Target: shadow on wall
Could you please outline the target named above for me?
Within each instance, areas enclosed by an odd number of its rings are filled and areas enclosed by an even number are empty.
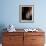
[[[0,24],[0,43],[2,43],[2,40],[3,32],[7,31],[3,29],[6,28],[4,24]]]

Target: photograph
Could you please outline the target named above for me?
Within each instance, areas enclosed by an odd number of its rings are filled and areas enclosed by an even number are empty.
[[[20,12],[20,21],[23,22],[33,22],[33,5],[20,5],[20,10],[19,8]]]

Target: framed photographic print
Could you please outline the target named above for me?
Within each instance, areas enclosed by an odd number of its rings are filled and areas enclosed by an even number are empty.
[[[19,5],[19,13],[20,17],[19,18],[20,22],[33,22],[34,20],[34,5]]]

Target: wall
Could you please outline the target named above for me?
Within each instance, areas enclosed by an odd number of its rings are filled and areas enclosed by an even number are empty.
[[[45,0],[41,2],[41,0],[34,0],[36,1],[32,0],[0,0],[0,25],[5,26],[10,25],[8,24],[12,24],[17,28],[27,28],[31,27],[29,28],[34,27],[39,27],[39,25],[42,27],[46,28],[46,20],[45,22],[46,18],[46,12],[45,14],[46,10],[45,7],[46,9],[46,4],[45,6],[46,2]],[[34,22],[32,23],[20,23],[19,20],[19,5],[30,5],[33,4],[34,6]]]
[[[12,24],[16,27],[14,28],[21,28],[19,29],[28,28],[38,28],[36,27],[42,28],[46,33],[46,7],[45,3],[46,5],[46,0],[0,0],[0,31],[2,31],[2,28],[6,27],[10,24]],[[34,22],[32,23],[20,23],[19,20],[19,5],[30,5],[33,4],[34,6]]]

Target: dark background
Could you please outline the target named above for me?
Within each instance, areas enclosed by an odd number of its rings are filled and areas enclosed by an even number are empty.
[[[33,8],[31,7],[22,7],[22,20],[28,20],[32,20],[32,14],[29,19],[26,18],[26,13],[31,9]]]

